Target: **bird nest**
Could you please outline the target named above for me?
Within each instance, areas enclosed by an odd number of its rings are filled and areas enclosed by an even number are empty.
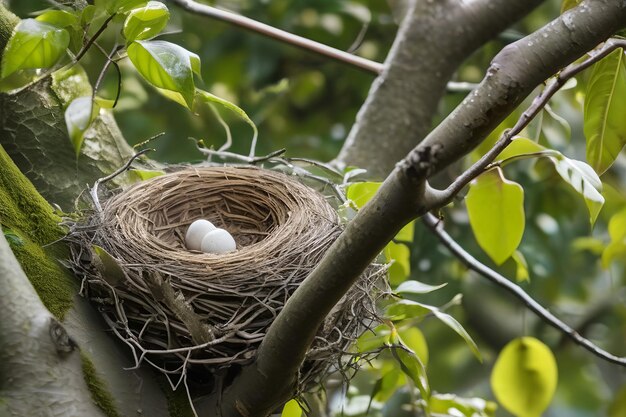
[[[89,298],[98,305],[105,319],[116,335],[132,349],[137,365],[145,360],[164,372],[185,374],[188,369],[211,371],[247,363],[252,359],[269,326],[280,312],[286,301],[317,264],[343,228],[337,213],[321,194],[282,173],[251,167],[203,167],[185,169],[138,183],[108,198],[86,224],[75,226],[73,236],[80,244],[75,246],[73,268],[84,276],[83,287]],[[376,317],[372,291],[386,270],[373,264],[364,274],[323,323],[301,369],[300,388],[311,387],[331,370],[343,370],[349,362],[345,356],[353,342]],[[238,251],[216,255],[187,250],[184,241],[185,231],[192,221],[203,218],[229,231],[236,240]]]

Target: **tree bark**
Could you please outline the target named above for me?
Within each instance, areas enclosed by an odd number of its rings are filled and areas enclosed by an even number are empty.
[[[532,10],[545,0],[484,0],[469,2],[457,0],[430,1],[414,0],[407,15],[402,22],[398,34],[386,60],[383,73],[375,80],[338,157],[335,162],[341,166],[355,166],[368,169],[371,178],[385,178],[398,162],[431,130],[432,119],[436,112],[447,83],[462,62],[477,48]]]
[[[446,203],[424,182],[439,170],[457,160],[483,140],[536,86],[626,25],[626,0],[592,0],[583,3],[527,37],[509,46],[498,54],[480,86],[419,145],[398,164],[369,203],[360,211],[330,248],[320,263],[289,300],[268,331],[259,349],[256,361],[244,369],[242,373],[224,393],[222,411],[224,417],[240,417],[265,416],[287,399],[294,388],[294,377],[319,326],[332,307],[358,278],[368,264],[406,223],[428,211],[437,209]]]
[[[4,416],[40,416],[61,415],[71,417],[104,417],[104,413],[94,404],[84,378],[81,357],[78,349],[63,327],[45,308],[13,255],[3,234],[0,229],[0,273],[4,295],[0,304],[0,360],[0,414]]]

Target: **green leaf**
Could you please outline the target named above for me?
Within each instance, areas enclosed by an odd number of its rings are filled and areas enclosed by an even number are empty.
[[[557,171],[561,177],[583,196],[590,214],[590,221],[593,226],[601,209],[604,203],[604,198],[601,193],[602,187],[602,182],[594,170],[584,162],[570,159],[562,155],[556,155],[549,158],[554,164]]]
[[[70,103],[65,111],[65,120],[69,136],[77,156],[79,155],[83,141],[83,135],[99,111],[98,107],[92,100],[92,96],[83,96],[75,99]]]
[[[580,3],[581,0],[563,0],[562,2],[561,9],[561,13],[563,13],[568,10],[576,6]]]
[[[349,185],[346,191],[346,197],[354,203],[357,208],[362,208],[374,196],[382,184],[381,182],[360,182]]]
[[[70,26],[78,24],[79,20],[76,14],[63,10],[49,10],[36,17],[37,21],[48,23],[55,26],[64,28]]]
[[[428,346],[425,338],[422,332],[418,328],[413,326],[403,329],[398,330],[398,334],[405,345],[413,351],[414,351],[424,366],[427,367],[429,359],[429,355]]]
[[[384,253],[386,261],[391,263],[388,270],[389,276],[389,281],[392,286],[398,285],[404,281],[409,276],[411,271],[410,264],[410,250],[405,244],[390,242],[384,249]]]
[[[80,18],[80,25],[84,25],[92,21],[95,17],[97,12],[99,11],[97,7],[93,5],[88,5],[81,11]]]
[[[155,1],[149,1],[145,6],[132,10],[128,15],[124,23],[123,30],[124,36],[128,42],[147,39],[154,37],[167,25],[170,15],[168,8],[163,3]]]
[[[23,69],[27,69],[48,68],[53,66],[64,53],[70,42],[70,38],[69,34],[66,30],[50,24],[33,19],[24,19],[17,26],[4,51],[2,58],[2,68],[0,74],[0,78],[5,78],[16,71]]]
[[[111,0],[113,1],[108,1],[107,10],[110,13],[124,13],[134,8],[143,6],[149,1],[145,0]]]
[[[384,373],[382,377],[377,381],[372,393],[372,399],[382,402],[387,401],[406,381],[405,374],[397,369],[393,369]]]
[[[195,87],[193,77],[193,67],[197,67],[198,56],[175,44],[164,41],[135,41],[130,44],[127,50],[129,58],[138,71],[145,79],[156,87],[182,94],[187,108],[192,108],[195,95]],[[197,63],[192,65],[192,61]]]
[[[422,396],[426,400],[429,398],[431,393],[428,379],[425,367],[416,354],[409,348],[404,345],[400,339],[399,343],[401,347],[395,346],[389,347],[393,356],[398,362],[402,371],[411,379],[419,390]]]
[[[503,349],[495,363],[491,376],[491,383],[492,389],[497,399],[504,408],[518,417],[539,417],[551,402],[557,385],[557,367],[555,359],[549,348],[537,339],[529,337],[522,337],[512,341]]]
[[[609,221],[608,230],[611,241],[602,252],[602,265],[605,269],[609,267],[612,262],[617,259],[624,259],[626,256],[626,209],[622,209],[613,215]]]
[[[529,281],[530,279],[528,269],[528,265],[526,259],[520,251],[516,250],[513,254],[512,257],[516,264],[516,281],[520,282]]]
[[[527,138],[521,137],[517,137],[496,157],[495,161],[501,161],[506,160],[524,155],[536,154],[536,153],[545,151],[547,149],[539,144]]]
[[[590,79],[588,83],[584,105],[584,131],[587,141],[587,148],[586,159],[596,172],[600,175],[611,166],[626,143],[626,103],[623,98],[626,97],[626,66],[623,49],[618,49],[594,65]]]
[[[448,284],[444,283],[436,286],[430,285],[414,280],[409,280],[402,283],[396,288],[394,292],[400,295],[411,294],[424,294],[429,293],[444,287]]]
[[[477,417],[495,417],[495,411],[498,404],[479,398],[464,398],[451,394],[433,394],[429,402],[429,410],[433,415],[452,416]]]
[[[514,253],[522,239],[525,225],[525,217],[523,204],[524,194],[522,187],[517,183],[506,180],[503,176],[502,172],[499,168],[484,173],[471,183],[469,191],[466,197],[466,201],[471,228],[480,246],[496,264],[500,265]]]
[[[293,400],[288,401],[285,405],[282,412],[281,417],[301,417],[303,413],[303,411],[299,404],[296,400],[292,399]]]
[[[453,330],[462,337],[472,352],[479,361],[482,362],[482,356],[476,344],[471,337],[464,328],[455,318],[448,314],[443,312],[438,309],[434,309],[432,312],[437,318]]]
[[[149,179],[160,176],[165,174],[165,172],[163,171],[142,170],[134,169],[133,169],[128,172],[132,174],[140,181],[143,181]]]
[[[395,321],[418,318],[431,313],[463,338],[466,342],[476,357],[482,362],[482,357],[476,344],[471,337],[458,321],[448,314],[440,310],[436,307],[410,300],[403,299],[394,303],[387,307],[386,316]]]

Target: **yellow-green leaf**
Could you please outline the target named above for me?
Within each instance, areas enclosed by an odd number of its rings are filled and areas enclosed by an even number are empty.
[[[388,269],[389,277],[389,281],[392,286],[396,286],[403,282],[410,274],[410,250],[405,244],[390,242],[384,249],[384,254],[387,262],[392,262]]]
[[[138,40],[130,44],[127,50],[129,58],[138,71],[145,79],[156,87],[181,94],[188,108],[192,108],[195,95],[195,86],[193,78],[194,68],[200,60],[197,55],[175,44],[164,41],[144,41]]]
[[[299,404],[296,400],[292,399],[293,400],[288,401],[283,408],[282,412],[281,417],[301,417],[303,413],[303,411]]]
[[[624,99],[626,95],[626,65],[623,49],[618,49],[594,65],[587,88],[584,106],[584,131],[587,141],[587,148],[586,157],[588,162],[598,174],[602,174],[611,166],[626,143],[626,103]]]
[[[140,181],[142,181],[163,175],[166,173],[164,171],[156,170],[143,170],[133,169],[128,172],[131,174]]]
[[[529,281],[530,279],[528,269],[528,265],[526,259],[520,251],[516,250],[513,254],[512,257],[516,264],[516,281],[520,282]]]
[[[626,258],[626,209],[622,209],[611,217],[608,227],[609,235],[611,240],[602,253],[602,266],[607,269],[610,266],[611,262],[617,259],[622,259]]]
[[[149,1],[145,6],[134,9],[128,14],[124,23],[123,30],[124,36],[128,42],[147,39],[154,37],[167,25],[170,15],[168,8],[163,3],[155,1]]]
[[[406,245],[391,242],[384,248],[384,254],[387,262],[395,261],[389,268],[389,277],[391,285],[397,285],[404,281],[410,274],[411,270],[410,265],[410,250]],[[382,184],[379,182],[358,182],[348,186],[346,193],[347,198],[352,201],[357,208],[361,208],[372,199]],[[410,222],[401,229],[394,238],[402,242],[413,242],[415,222]]]
[[[500,265],[513,254],[521,241],[525,225],[525,217],[523,204],[524,194],[522,187],[516,183],[505,179],[500,168],[483,173],[470,184],[470,189],[466,197],[466,201],[471,228],[480,246],[496,264]]]
[[[557,366],[554,356],[549,348],[540,341],[531,337],[522,337],[512,341],[503,349],[495,363],[491,376],[491,386],[498,402],[507,410],[518,417],[539,417],[551,402],[557,385]]]
[[[5,48],[2,58],[2,68],[0,72],[0,78],[5,78],[16,71],[23,69],[29,69],[48,68],[53,66],[63,54],[68,46],[70,41],[69,33],[64,29],[51,24],[33,19],[24,19],[16,26],[15,30]]]
[[[576,6],[580,3],[581,0],[563,0],[562,2],[561,9],[561,13],[563,13],[568,10]]]
[[[381,182],[359,182],[350,185],[347,189],[346,194],[347,198],[352,201],[357,208],[362,208],[376,193],[382,184]]]

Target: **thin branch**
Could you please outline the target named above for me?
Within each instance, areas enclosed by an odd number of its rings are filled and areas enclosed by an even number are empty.
[[[465,265],[469,268],[498,286],[506,290],[523,303],[542,320],[569,338],[575,343],[586,349],[598,357],[611,363],[626,366],[626,357],[619,357],[604,350],[582,336],[572,328],[563,322],[530,296],[523,289],[495,271],[480,262],[460,246],[443,228],[443,223],[432,214],[428,213],[422,218],[423,222],[435,235],[445,247]]]
[[[232,24],[245,29],[318,54],[337,61],[342,62],[375,74],[381,73],[384,65],[311,40],[276,28],[235,13],[203,4],[190,0],[168,0],[171,2],[192,13],[208,17]]]
[[[513,138],[521,132],[537,115],[548,103],[551,98],[564,86],[567,81],[592,65],[605,57],[618,48],[626,48],[626,40],[616,39],[611,39],[596,53],[592,54],[589,58],[580,63],[571,65],[557,74],[554,80],[537,96],[511,129],[507,129],[489,151],[483,155],[480,159],[458,177],[443,191],[438,196],[441,200],[440,206],[443,206],[450,202],[465,186],[475,178],[485,171],[499,154],[512,142]]]
[[[75,58],[75,62],[78,62],[86,53],[97,39],[104,31],[110,22],[116,15],[116,13],[113,13],[106,19],[100,27],[94,34],[85,44],[77,54]]]

